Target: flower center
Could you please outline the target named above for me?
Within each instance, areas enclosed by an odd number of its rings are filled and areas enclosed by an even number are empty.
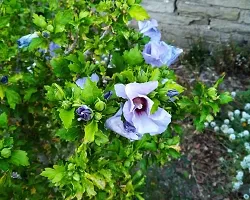
[[[135,106],[135,111],[140,112],[145,111],[147,107],[147,100],[145,98],[141,97],[137,97],[133,99],[133,102]]]

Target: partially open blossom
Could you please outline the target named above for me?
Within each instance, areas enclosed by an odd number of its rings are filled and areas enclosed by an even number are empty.
[[[76,110],[76,114],[79,116],[78,121],[84,120],[82,121],[88,121],[93,117],[93,113],[92,111],[88,106],[84,105],[80,107]]]
[[[138,134],[141,135],[148,133],[151,135],[160,134],[164,132],[167,129],[168,125],[171,121],[171,115],[163,109],[158,107],[155,113],[151,114],[151,109],[154,103],[151,99],[146,96],[147,95],[158,87],[158,81],[153,81],[145,83],[131,83],[126,85],[120,84],[116,84],[115,87],[116,95],[125,99],[127,99],[123,107],[123,115],[126,121],[124,130],[126,128],[133,132],[138,136]],[[107,120],[107,127],[121,135],[123,135],[115,130],[117,125],[111,123],[111,119]],[[124,123],[119,121],[116,117],[117,121],[123,125]],[[125,133],[124,131],[123,136],[128,138]],[[114,119],[115,116],[111,118]]]
[[[82,89],[83,89],[87,79],[87,77],[82,77],[84,78],[80,78],[76,80],[76,84]],[[92,80],[90,81],[97,82],[99,81],[99,76],[95,73],[93,73],[90,78]]]
[[[160,31],[157,28],[158,24],[156,20],[155,19],[152,19],[148,20],[140,21],[138,22],[139,30],[144,36],[146,36],[150,37],[151,41],[160,41],[161,35]]]
[[[34,34],[29,34],[24,36],[19,39],[18,38],[17,45],[18,43],[18,48],[21,48],[29,46],[30,42],[31,44],[32,39],[39,37],[37,33],[32,33]]]
[[[166,43],[162,41],[158,42],[154,41],[152,41],[147,44],[146,44],[142,53],[143,56],[147,64],[151,64],[153,66],[160,67],[164,65],[170,66],[173,62],[174,63],[179,56],[183,51],[183,50],[167,44]]]

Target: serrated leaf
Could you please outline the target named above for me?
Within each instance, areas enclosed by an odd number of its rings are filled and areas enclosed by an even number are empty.
[[[1,16],[0,19],[0,28],[2,28],[8,25],[10,20],[10,17],[8,16]]]
[[[27,157],[27,153],[25,151],[19,150],[15,150],[13,151],[12,152],[11,157],[10,159],[11,163],[17,166],[28,166],[29,164],[29,158]]]
[[[167,81],[165,84],[164,88],[168,89],[166,90],[174,89],[178,91],[180,93],[182,93],[184,91],[184,87],[183,87],[175,82],[173,81]]]
[[[132,66],[138,65],[142,63],[143,62],[143,58],[141,52],[138,47],[139,46],[137,46],[133,48],[128,51],[126,50],[123,55],[123,58],[125,62]]]
[[[59,114],[59,116],[62,121],[64,126],[66,129],[70,128],[70,127],[72,123],[73,118],[74,120],[75,115],[74,111],[76,110],[74,108],[70,110],[66,110],[61,108],[59,110],[58,108]]]
[[[217,89],[213,87],[212,87],[208,89],[208,95],[214,100],[218,99],[217,98]]]
[[[88,106],[89,105],[95,103],[95,102],[98,98],[102,98],[102,90],[97,87],[96,82],[92,82],[88,77],[86,80],[86,82],[84,88],[82,91],[82,98]]]
[[[135,19],[139,21],[149,19],[150,16],[149,16],[147,12],[142,6],[138,4],[133,4],[135,5],[132,5],[128,12],[129,12],[130,16]]]
[[[108,137],[99,130],[99,132],[98,130],[95,134],[95,140],[94,140],[97,145],[100,146],[102,144],[104,144],[108,142],[109,141]]]
[[[84,136],[84,142],[86,143],[90,143],[94,141],[95,135],[95,134],[98,130],[98,125],[96,121],[92,120],[90,123],[85,126],[84,131],[85,135]]]
[[[70,11],[68,10],[64,10],[66,11],[59,11],[56,15],[54,22],[55,28],[55,33],[63,32],[65,29],[65,25],[71,22],[73,18],[74,14]]]
[[[45,38],[41,38],[39,37],[37,38],[33,38],[30,44],[29,45],[28,50],[31,51],[32,51],[39,48],[44,49],[48,48],[47,47],[47,42],[43,39]]]
[[[45,168],[45,171],[42,172],[41,175],[48,178],[48,179],[52,181],[52,183],[56,183],[60,182],[65,175],[65,168],[64,166],[54,165],[53,168]]]
[[[68,67],[68,61],[63,58],[59,57],[60,58],[53,58],[50,62],[51,66],[53,67],[53,71],[54,73],[57,77],[61,77],[68,76],[69,73],[70,75],[70,71]]]
[[[87,179],[84,181],[86,184],[85,183],[86,187],[87,196],[91,197],[96,195],[98,193],[95,192],[93,183]]]
[[[232,101],[233,99],[229,92],[223,92],[225,93],[221,93],[219,97],[220,103],[221,104],[226,104]]]
[[[121,72],[125,67],[123,58],[118,52],[114,52],[112,55],[112,62],[115,66],[115,71],[117,72]]]
[[[19,94],[15,91],[10,89],[7,89],[5,92],[8,104],[10,105],[10,108],[15,109],[16,105],[17,104],[21,102],[21,98]]]
[[[48,25],[47,24],[44,17],[40,15],[39,17],[37,14],[33,14],[33,23],[42,28],[44,28]]]
[[[105,188],[106,184],[105,180],[103,180],[103,179],[100,175],[96,174],[91,174],[85,173],[85,177],[92,181],[94,185],[98,187],[99,189],[103,190]]]
[[[152,73],[150,79],[150,81],[158,81],[160,78],[161,73],[159,69],[160,68],[155,68]]]
[[[7,115],[5,112],[1,114],[0,117],[0,128],[6,128],[8,123],[8,120]]]

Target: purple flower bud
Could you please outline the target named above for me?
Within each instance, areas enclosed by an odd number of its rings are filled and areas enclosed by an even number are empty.
[[[51,57],[55,57],[56,53],[55,54],[55,50],[59,49],[61,47],[59,45],[53,42],[52,41],[49,45],[49,50]]]
[[[79,116],[78,121],[84,120],[82,121],[88,121],[93,117],[93,113],[92,111],[88,106],[84,105],[80,107],[76,110],[77,115]]]
[[[3,76],[0,81],[2,82],[0,83],[7,84],[8,82],[8,77],[7,76]]]
[[[108,100],[112,95],[114,93],[111,91],[109,91],[104,94],[104,99]]]
[[[174,89],[170,89],[169,91],[168,89],[167,96],[170,98],[177,96],[179,93],[178,91]]]

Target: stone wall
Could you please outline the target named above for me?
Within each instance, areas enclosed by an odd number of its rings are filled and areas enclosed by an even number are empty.
[[[184,48],[187,48],[195,40],[202,37],[207,43],[212,45],[214,44],[223,43],[231,40],[243,43],[250,43],[250,0],[143,0],[142,4],[150,14],[151,18],[156,19],[159,23],[159,28],[162,32],[163,41],[164,40]]]

